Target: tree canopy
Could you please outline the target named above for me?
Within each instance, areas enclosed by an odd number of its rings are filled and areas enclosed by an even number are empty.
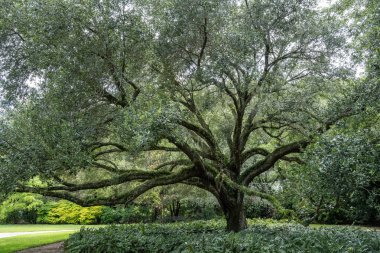
[[[242,205],[245,194],[253,194],[274,201],[272,197],[248,188],[255,178],[274,167],[279,161],[302,163],[298,155],[320,135],[331,129],[341,120],[366,110],[368,102],[376,103],[377,85],[367,86],[355,80],[355,72],[346,56],[349,51],[347,20],[329,9],[322,10],[311,0],[212,1],[197,0],[186,2],[177,0],[163,1],[68,1],[44,0],[18,1],[2,0],[0,27],[1,88],[4,108],[0,123],[0,184],[4,192],[31,192],[67,199],[84,206],[125,204],[154,187],[179,183],[195,186],[210,192],[216,197],[226,217],[228,230],[239,231],[247,226]]]

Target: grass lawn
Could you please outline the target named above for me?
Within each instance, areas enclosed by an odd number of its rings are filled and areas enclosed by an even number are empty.
[[[105,225],[59,225],[37,224],[14,224],[10,225],[0,225],[0,233],[24,232],[47,231],[74,230],[72,231],[66,231],[50,233],[44,233],[13,236],[15,237],[0,238],[0,253],[6,253],[29,248],[39,246],[56,242],[66,240],[70,234],[77,232],[82,227],[101,227]]]
[[[51,233],[37,234],[33,235],[33,234],[17,236],[13,237],[3,238],[0,239],[0,253],[6,253],[15,252],[15,251],[29,248],[43,245],[61,241],[66,240],[70,234],[77,232],[75,231],[67,231],[65,232],[59,232]]]
[[[39,224],[12,224],[10,225],[0,225],[0,233],[21,232],[45,231],[62,230],[78,230],[85,225],[69,225],[71,224],[65,225],[59,225]],[[102,225],[87,225],[84,227],[99,227]]]

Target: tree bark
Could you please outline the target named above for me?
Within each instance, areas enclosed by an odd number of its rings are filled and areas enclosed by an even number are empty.
[[[242,206],[235,209],[228,210],[225,214],[225,216],[227,223],[227,230],[229,231],[238,232],[247,228],[247,222],[244,209],[243,206]]]
[[[179,216],[180,209],[181,205],[179,200],[175,199],[176,200],[172,200],[169,206],[169,209],[171,214],[171,218],[174,219],[178,218]]]
[[[227,228],[226,226],[227,231],[238,232],[247,228],[247,222],[244,208],[243,203],[243,197],[231,199],[226,200],[225,195],[220,198],[219,202],[221,206],[224,213],[227,224]]]

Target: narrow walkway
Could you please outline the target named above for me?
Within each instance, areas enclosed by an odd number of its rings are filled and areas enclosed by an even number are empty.
[[[4,238],[16,236],[22,235],[35,234],[51,233],[56,232],[61,232],[72,231],[76,231],[74,230],[54,230],[52,231],[41,231],[25,232],[16,232],[4,233],[0,233],[0,238]]]
[[[27,249],[19,251],[16,252],[19,253],[64,253],[64,242],[60,242],[58,243],[50,244],[43,246]]]

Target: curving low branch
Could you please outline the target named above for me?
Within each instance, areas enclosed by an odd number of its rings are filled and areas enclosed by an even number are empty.
[[[85,190],[94,189],[98,189],[106,187],[111,186],[122,184],[130,181],[139,180],[146,180],[161,176],[170,174],[170,172],[165,170],[153,171],[131,170],[116,177],[95,182],[80,184],[76,185],[72,184],[68,186],[67,185],[59,186],[52,186],[44,188],[44,190],[52,191],[57,190],[63,190],[71,192]]]
[[[160,186],[178,183],[191,178],[199,176],[197,169],[194,166],[183,168],[175,172],[169,173],[161,170],[159,173],[150,173],[143,176],[143,174],[139,174],[132,175],[137,172],[129,173],[130,177],[124,177],[121,183],[129,182],[138,179],[148,179],[134,188],[118,196],[102,198],[92,197],[94,198],[82,198],[77,195],[74,195],[73,192],[81,190],[97,189],[113,185],[116,185],[110,180],[103,180],[101,184],[95,183],[91,183],[69,187],[67,186],[39,187],[33,187],[20,185],[16,188],[15,192],[27,192],[40,194],[46,196],[54,197],[68,200],[83,206],[107,205],[124,204],[129,203],[145,192],[155,187]]]

